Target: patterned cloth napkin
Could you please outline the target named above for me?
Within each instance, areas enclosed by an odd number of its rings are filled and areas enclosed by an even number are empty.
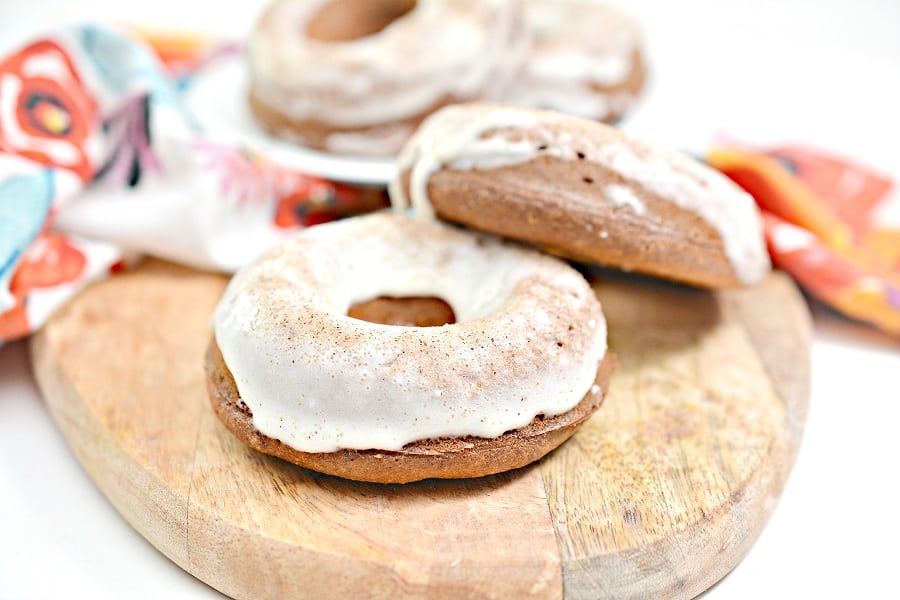
[[[0,343],[25,336],[39,328],[52,312],[86,285],[123,267],[130,257],[150,254],[198,268],[231,272],[286,235],[291,230],[385,206],[384,190],[352,188],[297,172],[249,149],[221,143],[205,136],[182,106],[180,95],[199,71],[236,47],[185,36],[144,35],[94,26],[72,27],[39,39],[0,61]],[[840,311],[894,333],[900,333],[900,199],[890,195],[890,181],[861,167],[795,147],[763,152],[729,149],[711,152],[708,161],[753,193],[764,212],[767,239],[775,264],[794,276],[808,291]]]
[[[0,62],[0,342],[22,337],[39,328],[51,313],[88,283],[117,270],[130,255],[150,254],[203,269],[231,272],[294,229],[385,206],[383,190],[357,189],[325,181],[284,167],[253,151],[208,140],[181,105],[180,90],[190,85],[191,75],[233,47],[185,37],[154,37],[155,49],[145,36],[94,26],[68,28],[29,44]]]

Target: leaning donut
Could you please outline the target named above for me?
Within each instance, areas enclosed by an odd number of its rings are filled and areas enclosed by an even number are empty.
[[[412,205],[419,219],[438,217],[484,231],[531,243],[566,258],[618,267],[706,287],[726,287],[757,283],[769,272],[769,262],[761,232],[760,218],[753,199],[721,174],[680,153],[669,151],[629,138],[620,131],[600,123],[551,112],[488,104],[472,104],[447,107],[426,120],[398,157],[398,175],[390,184],[391,203],[401,211]]]
[[[208,385],[214,409],[228,428],[250,446],[307,467],[352,479],[382,482],[405,482],[428,478],[474,477],[516,468],[536,460],[567,439],[601,404],[611,366],[606,354],[606,327],[600,304],[583,276],[562,261],[492,237],[387,212],[307,229],[239,272],[229,285],[214,315],[214,337],[207,356]],[[452,307],[457,323],[434,327],[408,327],[367,322],[346,315],[355,304],[378,297],[424,297],[440,297]]]
[[[527,0],[525,4],[527,21],[534,39],[526,64],[502,97],[508,103],[534,108],[550,109],[580,117],[608,122],[616,122],[636,100],[645,80],[645,66],[642,37],[636,24],[620,12],[598,2],[587,0]]]
[[[248,54],[251,79],[250,106],[259,123],[272,134],[301,142],[305,146],[340,154],[371,155],[393,155],[425,115],[446,104],[482,97],[496,97],[522,63],[530,41],[517,0],[277,0],[263,13],[249,40]]]

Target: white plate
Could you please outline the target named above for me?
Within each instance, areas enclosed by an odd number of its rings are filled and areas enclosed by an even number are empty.
[[[331,180],[360,185],[382,186],[387,184],[393,176],[395,169],[393,158],[376,158],[334,155],[305,148],[273,137],[255,123],[247,102],[248,74],[243,56],[227,56],[218,59],[198,74],[185,93],[186,105],[201,126],[213,137],[226,141],[245,145],[268,156],[280,164]]]

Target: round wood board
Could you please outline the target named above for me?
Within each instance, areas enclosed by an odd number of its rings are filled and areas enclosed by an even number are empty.
[[[712,585],[741,561],[764,526],[779,497],[800,444],[808,401],[810,322],[804,301],[787,277],[776,273],[756,288],[714,293],[603,272],[592,276],[609,323],[609,344],[621,363],[603,408],[570,440],[537,464],[506,474],[474,480],[431,481],[393,486],[355,483],[311,472],[244,447],[217,421],[207,400],[202,359],[210,334],[210,316],[226,279],[150,260],[137,269],[90,287],[59,312],[32,341],[33,366],[50,411],[85,469],[120,512],[145,537],[181,567],[222,592],[238,598],[328,597],[405,598],[692,598]]]

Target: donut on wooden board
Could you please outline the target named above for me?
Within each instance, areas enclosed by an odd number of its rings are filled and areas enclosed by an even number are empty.
[[[517,468],[538,459],[567,439],[601,404],[614,361],[606,352],[606,326],[600,303],[584,278],[567,263],[516,244],[443,224],[419,222],[402,215],[381,213],[306,229],[236,274],[215,311],[213,338],[206,358],[207,382],[213,407],[224,424],[249,446],[323,472],[357,480],[396,483],[432,478],[475,477]],[[347,316],[355,304],[382,297],[437,297],[451,305],[456,323],[432,327],[385,325]]]

